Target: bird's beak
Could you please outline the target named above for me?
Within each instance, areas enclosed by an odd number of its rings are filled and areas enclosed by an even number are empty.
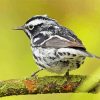
[[[24,30],[24,26],[21,26],[14,29],[15,30]]]

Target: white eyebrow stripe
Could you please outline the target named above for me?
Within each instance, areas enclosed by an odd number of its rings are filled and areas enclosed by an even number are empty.
[[[46,22],[46,20],[40,19],[36,19],[32,21],[27,24],[28,25],[32,24],[34,26],[38,25],[42,23]]]
[[[31,21],[27,24],[25,25],[29,25],[32,24],[34,26],[44,23],[49,23],[50,24],[55,22],[51,20],[40,19],[36,19],[32,21]]]

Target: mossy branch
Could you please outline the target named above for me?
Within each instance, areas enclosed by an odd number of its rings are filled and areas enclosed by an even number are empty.
[[[0,97],[15,95],[19,95],[34,94],[39,94],[54,93],[60,93],[75,92],[75,91],[86,78],[85,76],[77,75],[70,75],[68,79],[68,81],[65,76],[50,76],[35,78],[19,79],[15,79],[3,81],[0,81]],[[89,91],[94,90],[91,92],[95,91],[95,90],[98,85],[98,84]],[[77,91],[80,92],[82,91]]]

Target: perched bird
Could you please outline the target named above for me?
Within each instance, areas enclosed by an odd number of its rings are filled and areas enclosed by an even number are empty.
[[[99,58],[100,60],[100,57],[93,55],[86,51],[86,49],[81,41],[72,31],[65,27],[64,27],[57,23],[57,21],[51,18],[50,18],[46,15],[36,15],[31,18],[22,26],[17,28],[16,30],[23,30],[26,34],[30,40],[31,42],[31,46],[33,55],[37,65],[41,68],[33,74],[33,76],[38,72],[41,70],[45,69],[51,72],[53,72],[59,74],[67,73],[71,70],[73,70],[79,68],[81,64],[83,64],[86,57]]]

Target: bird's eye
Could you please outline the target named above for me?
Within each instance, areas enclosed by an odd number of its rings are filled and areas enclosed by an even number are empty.
[[[30,25],[28,26],[29,30],[31,30],[35,27],[32,25]]]

